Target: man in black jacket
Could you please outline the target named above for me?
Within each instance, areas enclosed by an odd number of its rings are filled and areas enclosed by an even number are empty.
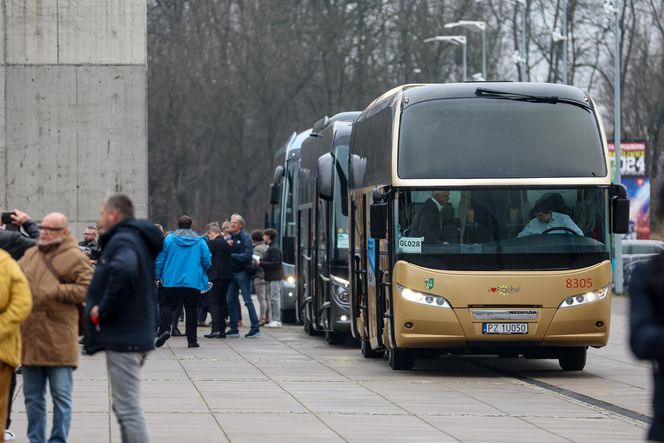
[[[653,365],[654,386],[653,401],[653,417],[648,436],[649,441],[664,442],[664,254],[660,254],[650,261],[638,264],[635,268],[630,279],[629,289],[630,299],[630,344],[633,352],[637,358],[652,361]],[[659,221],[664,220],[664,186],[660,186],[658,197],[658,207]]]
[[[39,236],[39,231],[38,227],[25,212],[15,209],[12,214],[12,223],[16,228],[16,230],[4,229],[0,230],[0,249],[4,250],[10,254],[14,260],[18,260],[22,257],[26,250],[35,245],[36,241]],[[21,227],[27,236],[22,233],[17,229]]]
[[[273,328],[277,328],[282,326],[281,319],[281,293],[282,283],[284,276],[282,252],[275,242],[277,235],[276,229],[266,229],[263,234],[264,242],[270,246],[259,263],[264,272],[264,279],[268,284],[271,304],[272,320],[266,327]]]
[[[155,259],[162,249],[163,235],[151,222],[134,219],[134,205],[126,195],[115,195],[105,201],[100,208],[100,221],[105,232],[100,239],[102,254],[98,262],[89,290],[87,302],[88,316],[85,347],[88,354],[106,350],[107,369],[112,390],[113,409],[120,425],[123,442],[149,442],[146,422],[140,404],[140,379],[139,372],[149,351],[153,350],[156,319]]]
[[[449,202],[449,191],[442,190],[432,191],[431,198],[427,200],[420,206],[419,210],[415,215],[411,227],[411,237],[423,237],[423,243],[427,244],[440,243],[451,240],[444,237],[444,228],[454,221],[454,209]]]
[[[210,225],[207,230],[208,246],[212,256],[211,265],[207,272],[209,281],[214,284],[209,294],[210,310],[212,318],[211,329],[211,333],[203,336],[207,338],[226,338],[225,325],[227,314],[227,293],[233,274],[231,259],[231,247],[228,242],[223,238],[221,229],[216,225]]]

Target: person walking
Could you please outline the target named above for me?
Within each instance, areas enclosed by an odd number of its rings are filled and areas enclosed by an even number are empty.
[[[192,230],[192,219],[188,216],[184,215],[178,219],[178,229],[164,240],[164,246],[162,251],[156,259],[156,278],[161,280],[164,299],[160,314],[160,323],[159,334],[155,343],[156,347],[161,347],[170,337],[170,331],[173,319],[173,313],[181,302],[185,311],[185,324],[188,347],[193,348],[199,347],[197,336],[197,328],[198,306],[202,290],[208,290],[208,281],[206,273],[211,263],[211,255],[205,239],[197,233]]]
[[[238,292],[241,292],[243,300],[248,311],[251,324],[250,330],[244,337],[249,338],[260,337],[260,329],[259,322],[251,296],[251,283],[252,259],[253,251],[251,239],[248,233],[244,230],[245,224],[244,220],[241,215],[237,214],[231,215],[230,231],[232,244],[231,248],[231,260],[233,272],[227,298],[230,320],[229,329],[226,333],[227,336],[232,338],[239,337],[238,322],[238,314],[240,307],[238,303]]]
[[[271,304],[272,320],[266,327],[274,328],[278,328],[282,326],[281,319],[281,291],[284,277],[283,262],[283,255],[276,242],[277,232],[273,229],[266,229],[263,236],[265,244],[269,246],[263,258],[259,263],[264,272],[265,280],[268,285]]]
[[[268,290],[266,281],[264,279],[264,273],[262,269],[259,265],[260,261],[263,257],[268,248],[267,244],[263,240],[263,230],[255,230],[251,232],[251,236],[253,245],[253,269],[254,275],[253,282],[258,301],[259,301],[260,319],[259,323],[261,327],[269,322],[270,316],[270,304],[268,296]]]
[[[39,230],[37,226],[27,213],[16,209],[12,212],[11,219],[11,225],[0,226],[0,235],[0,248],[10,254],[12,260],[19,260],[29,248],[35,245],[39,234]],[[12,371],[9,393],[4,435],[5,441],[11,441],[15,440],[15,436],[11,429],[11,413],[14,394],[16,386],[16,371]]]
[[[149,435],[140,400],[140,370],[149,352],[154,349],[154,334],[156,319],[157,290],[155,286],[155,260],[162,248],[163,234],[148,221],[135,219],[133,202],[125,195],[114,195],[101,204],[100,220],[106,233],[99,238],[103,251],[88,291],[87,304],[85,351],[89,354],[105,351],[108,376],[111,388],[112,407],[120,426],[122,443],[149,443]]]
[[[10,429],[10,418],[11,398],[16,382],[15,370],[21,363],[21,336],[20,327],[22,322],[28,318],[32,307],[32,298],[27,280],[17,263],[7,252],[0,250],[0,423],[6,423],[4,432],[0,433],[0,443],[4,440],[14,440],[14,435]]]
[[[212,256],[211,265],[207,272],[208,278],[213,284],[212,288],[209,293],[210,309],[212,319],[211,326],[211,332],[205,335],[206,338],[225,338],[227,310],[227,293],[231,280],[233,274],[231,264],[231,247],[226,239],[224,239],[222,231],[217,225],[210,225],[207,232],[208,242],[208,246]]]
[[[53,423],[49,442],[66,442],[69,433],[72,415],[73,370],[79,365],[79,306],[84,303],[93,272],[89,259],[79,250],[77,241],[70,233],[67,217],[60,213],[50,213],[44,217],[40,226],[38,244],[27,251],[18,263],[28,279],[33,299],[33,308],[28,320],[22,324],[23,349],[22,353],[24,394],[28,425],[28,438],[31,443],[41,443],[46,441],[47,414],[45,394],[47,382],[53,401]]]
[[[640,359],[652,361],[653,366],[654,391],[652,400],[653,404],[653,415],[648,436],[649,441],[664,442],[664,252],[650,260],[636,265],[631,276],[629,285],[630,313],[630,345],[635,356]],[[659,189],[657,197],[657,213],[660,221],[664,220],[664,184]]]

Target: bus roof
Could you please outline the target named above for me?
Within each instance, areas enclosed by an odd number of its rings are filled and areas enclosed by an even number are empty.
[[[585,103],[592,107],[592,101],[586,92],[576,87],[560,84],[527,82],[467,82],[465,83],[431,84],[407,84],[392,89],[379,97],[369,105],[357,120],[361,120],[389,106],[395,106],[394,100],[402,93],[407,101],[408,106],[425,101],[438,99],[475,97],[478,88],[515,94],[552,97]]]

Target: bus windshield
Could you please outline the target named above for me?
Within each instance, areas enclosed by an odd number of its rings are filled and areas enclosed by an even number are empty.
[[[535,270],[574,269],[589,266],[609,259],[610,239],[608,228],[608,194],[606,188],[591,187],[571,188],[546,188],[521,188],[416,189],[399,191],[396,218],[396,252],[398,258],[425,267],[454,270]]]
[[[589,109],[560,102],[555,104],[484,98],[431,100],[406,107],[401,117],[398,159],[398,176],[403,179],[529,178],[604,177],[607,172],[600,132],[595,116]]]

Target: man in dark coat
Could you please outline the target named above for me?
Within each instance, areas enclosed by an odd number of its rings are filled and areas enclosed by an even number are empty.
[[[240,292],[248,312],[251,323],[251,327],[249,333],[245,334],[245,338],[253,338],[260,337],[260,327],[259,322],[251,296],[251,277],[253,257],[253,248],[251,239],[248,233],[244,230],[245,224],[244,219],[238,214],[231,215],[231,224],[230,229],[232,245],[231,256],[231,261],[233,269],[233,273],[228,291],[227,298],[230,320],[229,329],[225,334],[230,337],[239,337],[238,323],[239,315],[238,292]]]
[[[664,441],[664,254],[660,254],[650,261],[638,264],[635,268],[630,279],[629,291],[630,297],[630,344],[633,352],[637,358],[652,361],[653,365],[654,384],[653,405],[653,417],[648,437],[649,441]],[[662,186],[658,195],[659,219],[664,221],[664,186]]]
[[[450,240],[444,239],[443,232],[444,225],[448,224],[454,220],[454,209],[449,202],[449,191],[440,190],[438,191],[433,191],[430,199],[426,200],[420,207],[413,219],[410,237],[423,237],[423,243],[427,244],[438,243]]]
[[[126,195],[114,195],[104,202],[100,210],[100,221],[105,232],[100,239],[102,254],[98,262],[93,279],[90,285],[87,299],[88,315],[85,349],[90,354],[106,350],[107,367],[112,393],[113,409],[120,425],[123,442],[149,442],[146,422],[140,404],[140,370],[148,353],[154,346],[153,336],[156,325],[155,259],[162,249],[163,235],[151,222],[134,219],[134,205]]]
[[[208,247],[212,255],[212,260],[211,265],[207,272],[208,278],[213,284],[209,294],[210,298],[210,310],[212,318],[211,329],[211,333],[204,335],[207,338],[226,338],[225,325],[227,314],[227,293],[233,274],[231,259],[231,247],[227,240],[223,237],[221,229],[215,225],[210,225],[207,231],[208,243]]]

